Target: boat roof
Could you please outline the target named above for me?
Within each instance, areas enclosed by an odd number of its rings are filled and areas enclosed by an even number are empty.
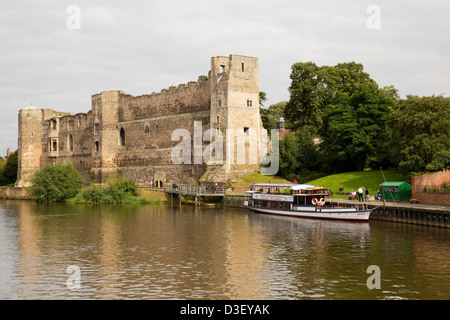
[[[315,189],[324,189],[324,188],[309,184],[281,184],[263,183],[255,183],[257,184],[253,184],[250,186],[259,187],[288,187],[292,189],[292,190],[296,190]]]
[[[251,185],[251,186],[264,187],[288,187],[295,186],[295,184],[284,184],[268,183],[256,183]]]

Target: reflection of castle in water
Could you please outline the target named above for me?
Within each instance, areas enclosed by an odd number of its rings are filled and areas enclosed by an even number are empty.
[[[426,237],[408,236],[401,239],[401,247],[382,244],[398,232],[408,235],[419,226],[390,224],[388,231],[368,224],[302,219],[235,212],[220,208],[153,206],[138,207],[42,205],[31,202],[1,201],[0,211],[8,210],[15,221],[10,241],[16,250],[11,292],[19,298],[39,298],[48,297],[168,299],[175,298],[212,299],[248,299],[289,298],[303,294],[307,297],[324,297],[311,279],[326,279],[333,270],[342,275],[355,271],[354,264],[364,277],[366,264],[396,256],[400,252],[412,255],[411,273],[420,268],[419,272],[432,273],[437,262],[442,262],[441,251],[429,250],[433,246]],[[67,274],[66,269],[70,264],[81,267],[81,289],[73,292],[66,287]],[[352,260],[345,266],[335,265],[338,250],[352,250]]]

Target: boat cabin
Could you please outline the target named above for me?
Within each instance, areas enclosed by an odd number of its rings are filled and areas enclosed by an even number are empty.
[[[310,206],[323,205],[325,202],[325,197],[329,196],[329,190],[314,185],[302,184],[254,184],[250,186],[250,190],[246,192],[248,196],[251,195],[252,206],[271,207],[276,206],[280,208],[288,208],[291,204],[296,205],[306,205]]]

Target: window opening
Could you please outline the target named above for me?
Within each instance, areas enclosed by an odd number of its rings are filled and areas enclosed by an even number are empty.
[[[120,144],[123,146],[125,146],[125,132],[123,128],[121,128],[120,133]]]
[[[69,151],[72,152],[73,152],[73,137],[71,133],[69,136]]]

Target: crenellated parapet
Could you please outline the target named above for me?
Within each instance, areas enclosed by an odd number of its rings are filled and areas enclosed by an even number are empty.
[[[28,185],[34,172],[46,164],[61,163],[71,163],[84,176],[86,183],[94,182],[103,183],[111,176],[118,173],[134,180],[140,185],[149,185],[150,181],[157,180],[159,184],[173,182],[196,183],[202,178],[224,180],[242,173],[251,173],[258,169],[258,164],[239,163],[233,158],[234,164],[213,165],[206,162],[175,165],[171,159],[171,151],[177,142],[172,140],[172,133],[178,129],[184,129],[193,137],[194,123],[201,123],[202,133],[209,129],[225,134],[227,130],[244,131],[250,128],[259,133],[261,126],[259,111],[258,58],[236,55],[211,57],[211,68],[207,75],[199,76],[196,80],[163,89],[158,92],[136,96],[120,91],[106,91],[92,95],[92,105],[90,111],[77,113],[58,112],[48,109],[23,109],[19,113],[19,187]],[[202,151],[207,143],[202,142]]]

